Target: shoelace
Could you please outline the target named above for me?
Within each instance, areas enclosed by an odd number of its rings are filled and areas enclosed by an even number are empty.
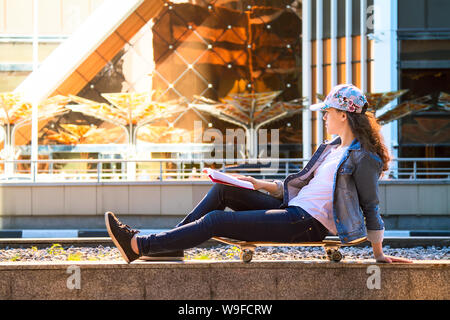
[[[140,233],[140,231],[135,229],[133,229],[128,225],[123,223],[116,219],[116,220],[118,224],[119,228],[124,229],[128,232],[132,234],[133,235],[138,234],[136,233]]]

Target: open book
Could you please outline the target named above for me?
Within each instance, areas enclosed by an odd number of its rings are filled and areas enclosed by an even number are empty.
[[[232,175],[217,171],[209,168],[205,168],[202,173],[206,173],[213,182],[218,183],[234,186],[244,188],[255,190],[253,185],[252,183],[248,181],[240,180]]]

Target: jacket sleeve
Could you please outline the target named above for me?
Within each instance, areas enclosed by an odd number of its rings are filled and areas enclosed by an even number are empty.
[[[384,231],[384,223],[380,215],[379,208],[378,181],[380,176],[382,163],[374,158],[370,153],[365,153],[358,163],[353,174],[359,198],[359,203],[364,214],[367,231],[367,239],[371,242],[378,243],[383,241]]]
[[[283,181],[281,180],[275,180],[272,182],[276,183],[277,187],[277,189],[275,193],[269,193],[274,197],[279,199],[283,199],[284,191],[283,185]]]

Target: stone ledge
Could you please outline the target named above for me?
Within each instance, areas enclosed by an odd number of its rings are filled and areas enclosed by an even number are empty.
[[[190,300],[219,299],[366,299],[449,299],[450,261],[416,261],[412,264],[377,264],[374,260],[350,261],[335,263],[319,260],[297,261],[253,261],[247,265],[241,262],[201,261],[193,261],[180,262],[135,262],[128,264],[121,262],[81,262],[39,263],[0,263],[0,299],[186,299]],[[67,289],[67,282],[72,273],[68,272],[69,266],[78,266],[81,277],[80,283],[81,289]],[[368,266],[379,266],[381,289],[368,289],[367,280],[374,274],[368,271]]]
[[[37,246],[38,247],[50,246],[56,243],[63,245],[86,246],[96,246],[100,245],[105,246],[114,246],[114,245],[110,237],[80,237],[78,238],[0,238],[0,249],[8,246],[12,248]],[[446,246],[450,246],[450,237],[418,236],[399,237],[393,236],[386,236],[387,232],[385,232],[385,236],[383,240],[383,246],[389,246],[392,248],[408,248],[422,246],[422,247],[435,246],[441,247]],[[196,247],[211,247],[221,245],[223,244],[213,239],[209,239]],[[365,247],[370,246],[370,242],[366,241],[353,247]],[[331,236],[326,239],[335,240],[339,238],[335,236]],[[160,229],[164,231],[168,229]]]

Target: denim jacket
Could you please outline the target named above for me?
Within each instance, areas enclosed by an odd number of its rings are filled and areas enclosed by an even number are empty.
[[[345,243],[365,237],[370,241],[375,243],[382,242],[384,231],[384,223],[380,215],[379,209],[378,180],[382,172],[382,160],[377,154],[369,152],[362,148],[358,140],[355,138],[342,157],[335,172],[333,182],[333,195],[332,200],[333,216],[340,241]],[[277,193],[272,193],[272,196],[283,199],[280,209],[288,206],[288,202],[313,178],[313,173],[333,148],[340,144],[341,140],[339,136],[329,142],[327,141],[321,144],[305,167],[301,171],[289,175],[283,180],[274,180],[278,187]]]

